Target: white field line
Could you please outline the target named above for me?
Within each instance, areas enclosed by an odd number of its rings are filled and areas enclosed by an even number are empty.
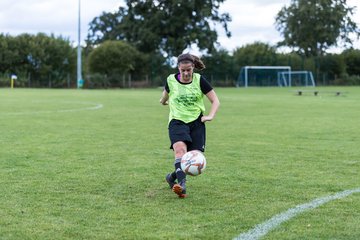
[[[241,234],[237,237],[233,240],[255,240],[259,239],[264,236],[269,232],[277,227],[282,223],[287,221],[301,213],[318,207],[322,205],[331,201],[344,198],[354,193],[360,193],[360,188],[356,188],[358,189],[346,190],[329,196],[318,198],[308,203],[298,205],[284,212],[274,216],[270,219],[262,223],[257,225],[252,229],[247,232]]]
[[[94,105],[95,104],[95,106],[85,107],[69,109],[63,109],[40,111],[19,112],[15,112],[1,113],[1,115],[22,115],[41,114],[54,113],[73,112],[82,111],[93,110],[97,110],[103,108],[103,104],[99,103],[91,103],[80,102],[75,104],[90,104]]]

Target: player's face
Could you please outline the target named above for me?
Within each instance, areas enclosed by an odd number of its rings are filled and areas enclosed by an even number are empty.
[[[180,63],[178,67],[180,74],[181,74],[181,78],[182,80],[187,82],[192,80],[193,68],[194,70],[193,64],[191,63]]]

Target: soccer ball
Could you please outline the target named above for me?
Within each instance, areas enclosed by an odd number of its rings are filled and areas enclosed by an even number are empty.
[[[181,167],[182,169],[187,175],[196,176],[200,174],[205,170],[206,166],[206,159],[202,152],[197,150],[192,150],[183,155],[182,159],[181,160]]]

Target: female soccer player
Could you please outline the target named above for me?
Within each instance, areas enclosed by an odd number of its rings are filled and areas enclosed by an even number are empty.
[[[212,87],[201,74],[194,72],[194,69],[202,70],[206,67],[199,57],[187,53],[179,56],[177,60],[177,65],[179,72],[175,74],[170,74],[167,79],[160,101],[161,105],[169,105],[170,112],[169,115],[169,123],[168,128],[171,147],[174,151],[175,159],[175,171],[166,175],[166,179],[172,191],[182,198],[186,197],[186,175],[181,169],[180,161],[182,157],[187,151],[198,150],[204,152],[205,148],[205,137],[206,133],[205,126],[205,121],[211,121],[215,116],[220,104],[218,97]],[[211,108],[209,114],[205,116],[205,106],[203,100],[204,94],[211,103]]]

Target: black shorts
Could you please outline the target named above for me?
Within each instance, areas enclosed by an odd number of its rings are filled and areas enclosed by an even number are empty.
[[[199,150],[203,152],[205,151],[205,146],[206,134],[205,123],[201,122],[201,116],[196,120],[189,123],[185,123],[182,121],[174,119],[170,121],[168,129],[169,131],[169,136],[171,143],[170,149],[173,149],[173,144],[180,141],[184,142],[187,146],[187,151],[195,150]]]

